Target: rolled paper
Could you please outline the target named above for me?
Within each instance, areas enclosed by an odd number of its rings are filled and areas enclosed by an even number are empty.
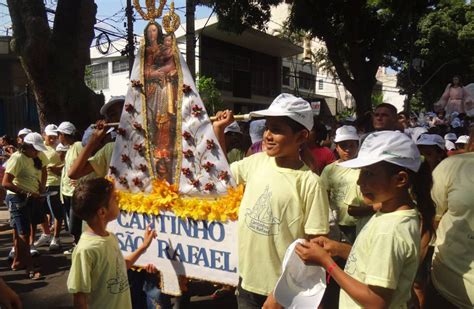
[[[105,123],[105,127],[112,127],[119,126],[120,124],[120,122],[115,122],[113,123]],[[91,126],[94,130],[97,127],[96,124],[91,124]]]
[[[253,118],[249,115],[251,114],[244,114],[242,115],[234,115],[234,120],[237,121],[248,121],[252,119]],[[210,119],[212,121],[216,121],[217,119],[217,117],[215,116],[211,116]]]

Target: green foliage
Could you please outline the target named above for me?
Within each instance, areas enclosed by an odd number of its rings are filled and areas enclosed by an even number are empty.
[[[92,74],[92,70],[90,66],[86,66],[85,69],[84,75],[84,79],[86,86],[93,90],[96,89],[96,83],[94,79],[93,78]]]
[[[355,109],[354,108],[350,108],[346,107],[344,109],[336,114],[336,120],[338,121],[342,121],[348,118],[353,117],[355,113]]]
[[[437,101],[443,92],[453,75],[461,75],[464,85],[474,80],[474,22],[474,4],[467,3],[463,0],[442,0],[435,6],[420,20],[411,53],[399,58],[402,70],[398,77],[399,85],[405,93],[413,94],[414,105],[419,104],[430,110],[433,103]],[[414,69],[413,62],[414,57],[422,60],[423,66]]]
[[[374,92],[371,97],[372,107],[373,109],[380,104],[383,103],[383,93],[381,92]]]
[[[198,89],[201,98],[209,115],[214,115],[218,111],[224,109],[224,103],[222,99],[220,91],[217,89],[215,80],[212,78],[197,74],[197,80],[196,85]]]

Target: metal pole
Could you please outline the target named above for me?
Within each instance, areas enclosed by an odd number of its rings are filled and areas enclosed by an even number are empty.
[[[127,15],[127,46],[129,65],[129,75],[130,77],[134,61],[134,53],[135,49],[134,44],[133,23],[133,9],[132,5],[131,0],[127,0],[126,17]]]
[[[195,27],[194,23],[195,19],[195,0],[186,0],[186,61],[189,69],[194,80],[196,71],[195,66]]]

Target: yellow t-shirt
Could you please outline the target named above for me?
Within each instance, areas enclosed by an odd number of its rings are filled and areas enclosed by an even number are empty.
[[[94,235],[84,232],[72,255],[72,263],[67,281],[68,293],[76,293],[80,292],[88,294],[88,304],[91,309],[95,308],[99,309],[108,308],[119,308],[123,309],[132,308],[130,292],[127,275],[126,266],[123,255],[119,249],[116,236],[112,233],[105,237]]]
[[[359,186],[356,182],[348,189],[344,202],[347,206],[347,207],[352,206],[358,207],[363,206],[369,206],[364,203],[364,199]],[[358,235],[363,228],[365,226],[372,216],[373,215],[368,215],[366,216],[357,218],[356,221],[356,235]]]
[[[62,163],[58,153],[56,151],[53,147],[46,145],[47,151],[43,152],[47,159],[48,160],[47,167],[57,166],[62,164],[60,163]],[[61,177],[51,172],[48,172],[46,184],[47,188],[49,186],[59,186],[60,184]]]
[[[242,287],[251,292],[263,295],[269,294],[273,289],[281,273],[281,266],[287,248],[294,240],[310,235],[327,234],[329,229],[328,222],[328,202],[326,190],[320,182],[319,177],[313,173],[305,166],[298,170],[277,167],[274,157],[270,157],[265,153],[258,153],[231,164],[231,171],[237,183],[246,185],[239,212],[238,233],[239,274],[242,278]]]
[[[108,173],[108,171],[110,164],[115,143],[116,142],[109,142],[96,152],[94,156],[90,157],[88,160],[92,167],[97,177],[105,177]]]
[[[31,192],[39,193],[39,189],[41,180],[42,170],[36,169],[34,166],[34,162],[32,158],[30,158],[22,153],[17,151],[11,155],[7,162],[5,172],[14,176],[13,184],[26,191]],[[8,190],[7,193],[10,194],[16,194],[13,192]]]
[[[419,216],[417,210],[411,209],[409,210],[401,210],[389,213],[376,212],[365,226],[356,239],[346,263],[344,271],[352,277],[365,284],[386,288],[394,290],[389,308],[406,308],[406,303],[410,299],[412,285],[418,268],[421,231]],[[339,308],[362,308],[341,288],[339,303]]]
[[[437,215],[441,218],[436,234],[437,238],[434,251],[431,276],[435,287],[448,301],[461,308],[474,308],[474,180],[474,153],[466,153],[449,157],[441,162],[433,171],[433,185],[431,194],[436,206]]]
[[[68,176],[69,170],[80,153],[83,147],[81,142],[79,141],[71,145],[66,153],[65,158],[64,166],[62,171],[61,180],[61,194],[65,196],[72,196],[74,192],[75,187],[72,180]],[[82,179],[87,179],[96,177],[93,172],[81,178]]]
[[[321,174],[321,179],[328,191],[331,209],[336,209],[338,213],[338,224],[345,226],[356,226],[357,218],[352,217],[347,213],[348,209],[348,204],[345,203],[347,194],[354,188],[357,183],[360,171],[359,169],[354,169],[338,166],[337,162],[333,162],[324,168]]]

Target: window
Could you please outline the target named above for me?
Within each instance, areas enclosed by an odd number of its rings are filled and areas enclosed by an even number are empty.
[[[92,84],[94,90],[97,90],[108,89],[109,85],[108,84],[108,63],[106,62],[90,66],[92,78],[91,79],[91,86]]]
[[[117,73],[124,72],[129,70],[129,60],[127,59],[120,59],[122,60],[117,60],[113,61],[112,69],[112,73]]]
[[[283,67],[282,70],[282,84],[288,86],[290,85],[290,69],[287,67]]]
[[[318,90],[323,90],[324,88],[324,82],[321,78],[318,82]]]
[[[304,72],[300,71],[298,75],[299,83],[299,88],[307,89],[309,90],[313,90],[314,88],[315,80],[315,76],[311,74]]]

